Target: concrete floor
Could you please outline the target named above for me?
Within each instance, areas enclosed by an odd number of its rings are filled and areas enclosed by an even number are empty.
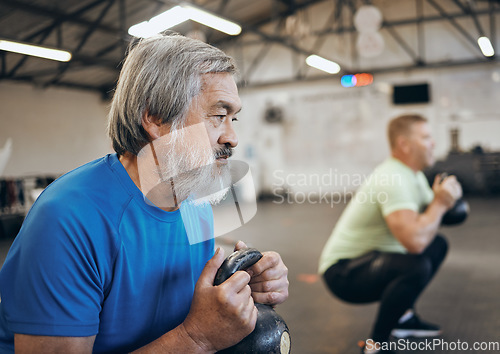
[[[327,353],[359,353],[357,342],[368,337],[377,308],[376,304],[356,306],[341,302],[329,293],[320,278],[316,276],[318,258],[323,246],[345,205],[341,204],[332,206],[324,204],[280,205],[271,202],[259,203],[257,215],[243,227],[216,239],[216,243],[230,253],[234,241],[241,239],[262,251],[274,250],[279,252],[289,269],[290,296],[287,302],[277,307],[277,311],[286,321],[292,333],[292,353],[300,354]],[[450,242],[450,253],[441,270],[417,303],[417,310],[422,317],[431,322],[440,324],[444,331],[442,339],[452,345],[458,341],[471,345],[475,342],[500,342],[500,199],[471,198],[470,202],[472,213],[463,226],[441,229]],[[2,264],[11,240],[0,240],[0,264]],[[406,350],[399,353],[456,353],[457,350],[416,351]],[[483,352],[469,349],[460,353]]]
[[[257,215],[246,225],[230,234],[230,238],[243,240],[261,250],[275,250],[280,253],[289,269],[290,295],[288,301],[278,307],[277,311],[286,321],[292,334],[292,353],[302,354],[325,353],[359,353],[358,341],[365,340],[370,333],[378,304],[362,305],[353,305],[342,302],[329,293],[322,280],[316,276],[318,258],[322,249],[345,205],[293,205],[279,205],[269,202],[259,204]],[[462,226],[442,228],[441,232],[449,239],[450,251],[443,266],[417,303],[417,311],[425,320],[441,325],[444,332],[441,339],[447,342],[466,342],[471,346],[476,342],[495,342],[500,345],[500,199],[470,198],[471,216]],[[456,353],[449,343],[450,350],[420,351],[405,350],[400,353]],[[477,352],[470,349],[461,353],[472,353]]]

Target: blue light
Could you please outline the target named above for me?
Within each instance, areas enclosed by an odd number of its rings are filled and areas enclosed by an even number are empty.
[[[355,76],[353,75],[343,75],[341,79],[341,85],[344,87],[354,87],[356,84],[357,80]]]

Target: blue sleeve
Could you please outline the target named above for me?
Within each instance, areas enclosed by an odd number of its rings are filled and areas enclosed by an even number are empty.
[[[91,233],[95,236],[102,223],[96,220],[92,208],[77,208],[69,204],[49,201],[36,204],[29,213],[18,236],[13,245],[0,275],[0,288],[2,305],[11,331],[15,333],[54,336],[91,336],[97,334],[99,326],[99,315],[105,292],[104,281],[105,276],[101,270],[104,263],[97,258],[102,250],[91,241]]]

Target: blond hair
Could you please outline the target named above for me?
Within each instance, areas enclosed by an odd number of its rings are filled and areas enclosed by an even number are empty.
[[[395,148],[397,138],[402,135],[409,135],[413,124],[418,123],[424,123],[428,121],[427,119],[419,115],[415,114],[405,114],[397,117],[391,120],[388,125],[388,138],[391,150]]]

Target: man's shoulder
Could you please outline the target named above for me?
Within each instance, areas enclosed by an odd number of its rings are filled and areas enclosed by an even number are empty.
[[[404,163],[393,157],[389,157],[375,167],[375,171],[379,172],[392,173],[402,174],[411,172],[411,169],[406,165]]]
[[[390,180],[391,183],[405,181],[405,180],[414,178],[414,174],[410,168],[399,161],[393,158],[388,158],[378,165],[374,170],[371,176],[375,181],[383,181]]]
[[[92,215],[94,211],[103,211],[107,213],[113,213],[113,210],[119,209],[130,200],[130,196],[110,162],[110,154],[81,166],[65,174],[57,179],[45,189],[34,204],[33,209],[43,209],[48,212],[55,213],[59,216],[68,215],[75,216],[76,213],[81,218]]]

